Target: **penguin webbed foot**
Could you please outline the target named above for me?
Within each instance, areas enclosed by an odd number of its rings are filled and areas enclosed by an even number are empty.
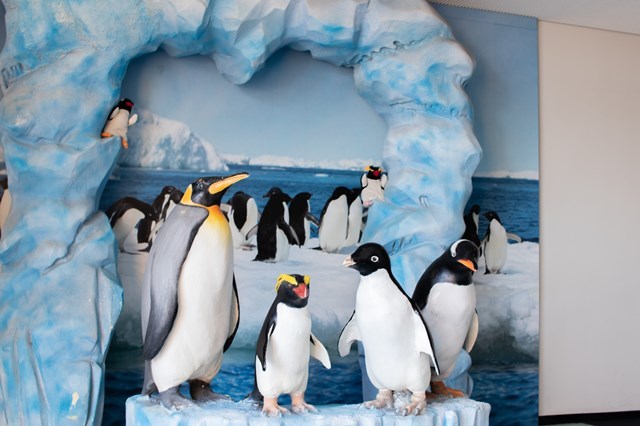
[[[227,395],[225,395],[213,392],[207,382],[200,380],[193,380],[189,382],[190,388],[190,393],[193,400],[203,403],[211,402],[224,401],[231,401],[231,398]]]
[[[375,400],[364,402],[363,405],[364,408],[370,409],[377,408],[375,409],[392,408],[393,406],[393,395],[391,390],[381,389],[378,393]]]
[[[462,398],[466,396],[463,392],[453,388],[448,387],[441,381],[431,381],[431,392],[427,392],[426,395],[431,399],[441,396],[449,398]]]
[[[179,387],[175,387],[159,393],[159,397],[161,405],[167,409],[171,411],[180,410],[191,407],[195,404],[192,401],[183,396],[179,392]]]
[[[277,402],[277,398],[272,398],[264,397],[262,412],[265,415],[272,417],[278,416],[283,414],[287,414],[289,412],[286,408],[279,406]]]
[[[304,394],[299,394],[297,395],[291,395],[292,403],[292,412],[298,414],[303,414],[309,412],[316,412],[318,411],[313,405],[309,404],[304,401]]]
[[[403,408],[396,410],[398,414],[403,416],[412,415],[418,415],[422,413],[426,408],[427,403],[426,402],[425,391],[418,392],[412,392],[411,402]]]

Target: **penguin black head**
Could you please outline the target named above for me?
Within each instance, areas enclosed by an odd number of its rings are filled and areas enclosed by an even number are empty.
[[[195,205],[203,207],[210,207],[215,205],[219,206],[222,198],[228,187],[235,183],[248,177],[249,173],[239,173],[230,176],[224,177],[217,176],[200,178],[191,183],[185,192],[181,200],[181,204],[191,205]]]
[[[120,100],[118,104],[118,108],[126,110],[130,112],[131,112],[132,108],[133,108],[134,104],[131,100],[127,98],[124,98]]]
[[[288,194],[284,193],[281,189],[277,187],[273,187],[262,197],[269,197],[271,202],[271,200],[287,203],[289,203],[292,199]]]
[[[384,170],[380,167],[370,165],[364,170],[367,171],[367,178],[370,179],[381,179],[383,171]]]
[[[344,186],[340,186],[335,188],[331,196],[330,195],[330,200],[334,200],[338,198],[343,195],[344,195],[348,201],[352,194],[352,191],[348,188]]]
[[[485,212],[483,216],[489,220],[489,221],[496,220],[500,223],[501,223],[501,221],[498,215],[495,211],[487,211],[489,212]]]
[[[470,212],[474,214],[479,214],[480,212],[480,206],[477,204],[475,204],[471,207]]]
[[[461,239],[453,243],[444,254],[444,259],[451,265],[452,269],[461,271],[462,272],[469,272],[465,270],[468,270],[475,272],[478,267],[479,248],[471,240]]]
[[[390,258],[384,247],[376,243],[366,243],[357,248],[351,255],[344,260],[343,265],[357,270],[361,275],[366,276],[380,269],[385,269],[391,277],[391,265]]]
[[[309,200],[312,196],[312,194],[308,192],[300,192],[294,196],[295,200],[299,198],[303,200]]]
[[[275,196],[273,195],[283,194],[283,191],[278,187],[272,187],[268,192],[263,195],[263,197],[267,198],[270,197]]]
[[[297,274],[281,274],[277,280],[276,287],[277,297],[289,306],[301,308],[307,305],[308,301],[310,281],[309,276]]]

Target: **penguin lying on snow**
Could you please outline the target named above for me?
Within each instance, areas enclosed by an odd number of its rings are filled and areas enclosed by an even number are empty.
[[[191,397],[199,401],[211,401],[223,398],[211,391],[209,384],[219,371],[223,354],[231,345],[239,324],[239,304],[233,269],[233,247],[228,223],[219,207],[222,196],[229,186],[248,177],[246,172],[226,177],[212,177],[196,179],[186,190],[180,204],[175,207],[158,233],[149,255],[143,283],[141,310],[145,371],[142,395],[148,395],[155,389],[159,391],[161,404],[168,408],[180,408],[191,403],[179,394],[178,387],[185,381],[189,381]]]
[[[309,411],[317,411],[313,406],[305,402],[304,397],[308,379],[309,355],[317,359],[329,370],[331,367],[330,358],[326,349],[311,331],[311,320],[307,304],[309,293],[309,277],[296,274],[283,274],[278,277],[276,287],[277,295],[268,312],[261,329],[256,347],[255,373],[256,387],[252,395],[253,400],[263,398],[263,411],[269,415],[278,415],[288,411],[276,403],[280,394],[290,394],[292,401],[292,412],[303,413]]]
[[[138,115],[136,114],[131,115],[131,112],[134,105],[131,100],[125,98],[120,100],[118,104],[112,109],[106,121],[101,134],[101,138],[107,138],[115,136],[121,137],[122,146],[126,149],[128,148],[127,135],[128,127],[136,123],[138,119]]]
[[[264,209],[257,226],[257,246],[258,252],[254,260],[259,261],[277,262],[287,260],[289,255],[289,246],[293,244],[300,245],[296,234],[289,224],[289,216],[287,204],[291,199],[289,195],[282,192],[279,188],[275,187],[268,192],[263,196],[270,198]]]
[[[390,258],[383,247],[374,243],[366,243],[361,246],[349,257],[345,259],[344,265],[357,270],[361,275],[356,297],[356,306],[353,314],[340,335],[338,348],[341,356],[348,355],[353,340],[360,340],[364,346],[366,369],[372,383],[379,390],[375,400],[363,403],[368,408],[391,408],[393,404],[393,391],[408,390],[412,392],[411,402],[400,412],[404,415],[421,413],[426,407],[426,393],[431,375],[431,365],[435,368],[436,374],[440,373],[428,329],[418,308],[404,291],[391,272]]]
[[[479,253],[476,245],[468,240],[461,239],[452,244],[447,250],[428,267],[419,280],[414,291],[412,298],[421,311],[431,334],[441,374],[431,377],[431,393],[455,397],[465,396],[462,392],[446,387],[442,381],[451,373],[462,348],[470,352],[476,340],[478,331],[478,317],[476,311],[476,297],[474,284],[472,279],[477,267]]]
[[[482,242],[482,252],[485,258],[485,274],[496,273],[500,273],[506,263],[508,242],[509,239],[521,242],[522,240],[518,235],[507,232],[502,223],[497,213],[493,211],[489,211],[483,215],[490,221],[484,238]]]
[[[120,252],[145,251],[149,250],[149,243],[151,239],[152,231],[156,223],[156,213],[152,206],[143,201],[137,199],[133,197],[123,197],[111,205],[105,212],[109,220],[118,243]],[[134,243],[129,244],[125,247],[126,242]],[[135,248],[131,246],[135,244]]]

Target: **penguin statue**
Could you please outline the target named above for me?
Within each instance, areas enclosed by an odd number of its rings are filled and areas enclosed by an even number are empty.
[[[289,204],[289,218],[291,227],[293,228],[298,238],[301,247],[310,240],[310,225],[312,222],[315,226],[319,226],[319,222],[317,218],[310,213],[310,203],[309,201],[312,196],[312,194],[308,192],[302,192],[295,195]]]
[[[208,177],[198,179],[188,186],[181,201],[173,210],[158,233],[149,255],[143,283],[141,316],[145,370],[142,394],[147,395],[158,389],[162,406],[172,409],[190,405],[191,401],[180,395],[178,388],[185,381],[189,381],[191,398],[198,401],[214,401],[225,397],[213,393],[209,385],[220,369],[223,354],[230,346],[236,333],[239,321],[239,303],[233,268],[233,247],[228,223],[220,209],[221,198],[229,186],[248,177],[248,173],[240,173],[225,177]]]
[[[327,350],[311,331],[311,319],[308,307],[309,287],[310,281],[309,277],[296,274],[283,274],[278,277],[276,285],[276,297],[269,310],[260,331],[256,347],[255,372],[255,388],[251,397],[255,400],[263,400],[263,412],[271,416],[288,412],[276,402],[281,394],[290,394],[292,402],[292,412],[303,413],[309,411],[317,411],[313,406],[305,402],[304,395],[307,385],[309,359],[310,355],[320,361],[326,369],[331,369],[331,363]]]
[[[496,273],[500,273],[506,262],[507,254],[508,238],[506,229],[504,228],[498,215],[495,211],[490,211],[483,214],[489,221],[488,229],[482,242],[482,249],[485,260],[485,274]]]
[[[242,191],[237,191],[228,202],[229,206],[228,217],[233,238],[235,248],[248,247],[253,235],[249,233],[258,223],[260,216],[255,199]]]
[[[387,174],[383,171],[382,167],[370,165],[365,168],[365,172],[361,177],[361,186],[362,190],[361,195],[363,206],[368,209],[375,201],[384,200],[384,191],[388,178]]]
[[[356,296],[356,303],[354,312],[340,335],[338,347],[341,357],[348,355],[353,340],[360,340],[364,348],[366,370],[372,383],[379,391],[375,400],[363,403],[366,408],[393,408],[393,391],[408,390],[412,392],[411,402],[400,411],[402,415],[422,413],[426,407],[426,391],[429,385],[432,365],[438,375],[440,372],[427,326],[416,304],[409,298],[393,275],[389,256],[383,247],[375,243],[365,243],[346,258],[343,264],[348,267],[356,269],[360,274],[360,280]]]
[[[361,234],[363,230],[363,204],[360,195],[361,191],[358,187],[352,190],[348,196],[348,227],[346,239],[344,243],[344,247],[355,246],[360,240]]]
[[[259,261],[275,262],[287,260],[289,255],[289,245],[300,245],[296,234],[289,224],[289,213],[287,203],[292,200],[289,195],[283,192],[279,188],[274,187],[263,196],[269,198],[257,225],[257,254],[254,260]]]
[[[128,148],[127,135],[128,127],[134,125],[138,119],[138,115],[136,114],[130,115],[134,104],[131,100],[125,98],[120,100],[118,104],[112,109],[107,120],[106,121],[101,134],[101,138],[109,138],[115,136],[121,137],[122,146],[126,149]]]
[[[156,223],[156,213],[152,206],[143,201],[133,197],[125,197],[118,200],[109,207],[105,212],[109,220],[118,243],[118,247],[120,252],[145,251],[149,250],[149,243],[151,239],[152,231]],[[138,244],[137,248],[131,245]]]
[[[10,192],[8,188],[8,180],[5,175],[0,183],[0,185],[3,189],[2,199],[0,201],[0,237],[4,229],[4,226],[11,209],[12,199]]]
[[[349,189],[343,186],[336,187],[332,194],[326,202],[321,213],[318,235],[320,248],[327,253],[333,253],[338,252],[344,246],[347,239],[349,228],[349,204],[348,200],[352,193]]]
[[[466,239],[471,241],[480,249],[481,245],[480,239],[478,234],[479,224],[479,219],[480,207],[478,204],[474,204],[468,213],[464,215],[465,230],[461,238],[462,239]],[[480,250],[480,254],[482,254]]]
[[[477,270],[479,253],[477,246],[472,241],[461,239],[452,244],[443,254],[431,263],[419,280],[414,291],[412,298],[420,310],[429,329],[441,373],[431,377],[431,390],[433,394],[454,397],[464,397],[463,392],[445,386],[443,381],[453,370],[460,351],[464,348],[469,353],[476,340],[478,329],[478,317],[476,311],[476,295],[473,280],[473,273]]]
[[[152,205],[156,218],[156,223],[152,230],[149,242],[152,243],[160,228],[164,223],[167,217],[173,209],[180,201],[183,195],[182,191],[170,185],[164,187],[159,195],[153,201]]]

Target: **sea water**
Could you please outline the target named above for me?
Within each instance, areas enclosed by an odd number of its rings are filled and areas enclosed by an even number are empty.
[[[472,398],[491,404],[491,425],[537,425],[538,405],[538,365],[530,363],[500,365],[474,365],[470,371],[475,383]],[[261,196],[276,185],[292,196],[303,191],[313,193],[310,203],[312,214],[319,218],[324,205],[334,188],[341,185],[350,188],[359,188],[362,172],[250,166],[230,166],[230,171],[221,174],[226,175],[246,171],[252,176],[234,185],[223,199],[227,201],[235,191],[242,190],[255,198],[261,210],[268,199]],[[538,182],[529,180],[474,178],[472,195],[467,206],[479,203],[482,211],[495,210],[509,231],[518,234],[525,240],[538,242]],[[140,393],[143,376],[141,350],[137,348],[122,348],[112,347],[108,355],[105,388],[105,409],[103,419],[105,425],[124,424],[126,398]],[[361,389],[362,378],[356,355],[352,354],[344,360],[332,355],[332,370],[326,370],[316,360],[311,360],[309,382],[306,398],[311,404],[320,405],[339,403],[350,404],[362,402]],[[119,199],[128,195],[150,203],[166,184],[184,190],[196,178],[220,173],[200,173],[194,172],[120,168],[108,182],[99,206],[103,210]],[[214,390],[238,400],[247,395],[253,388],[254,353],[246,350],[236,350],[232,349],[225,355],[222,368],[212,384]],[[484,234],[488,224],[481,216],[480,225],[480,239]]]

